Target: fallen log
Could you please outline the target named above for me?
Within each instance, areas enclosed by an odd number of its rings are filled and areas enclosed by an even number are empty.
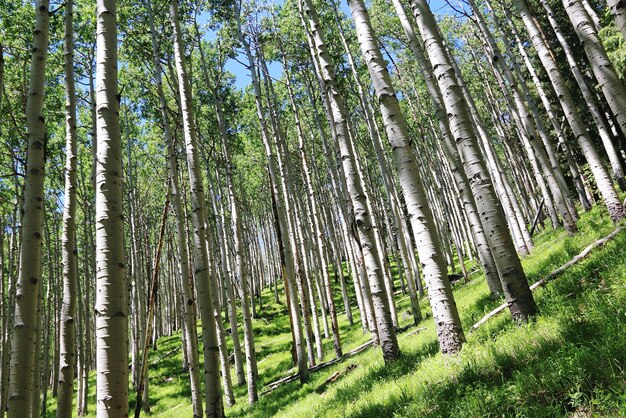
[[[347,358],[351,357],[363,351],[373,345],[373,341],[371,339],[365,343],[360,345],[354,349],[340,357],[326,362],[320,363],[316,365],[309,368],[309,373],[314,372],[340,362]],[[271,392],[280,386],[287,383],[293,382],[299,378],[299,373],[294,373],[296,374],[289,375],[269,384],[268,385],[268,389],[261,393],[262,396]]]
[[[530,286],[531,292],[558,276],[570,267],[576,264],[588,256],[591,251],[596,248],[604,245],[612,239],[624,229],[623,227],[618,227],[608,235],[601,239],[596,241],[588,246],[579,254],[566,263],[555,270],[542,279],[538,281]],[[509,306],[506,302],[487,314],[471,327],[470,332],[478,328],[485,323],[491,318],[497,315],[503,311]]]
[[[325,392],[327,388],[330,384],[335,382],[341,377],[345,375],[358,367],[358,364],[350,364],[342,371],[336,371],[321,384],[316,390],[316,392],[321,394]]]
[[[161,360],[172,355],[176,353],[177,351],[182,349],[182,345],[179,345],[177,346],[171,350],[165,353],[150,363],[150,364],[154,366],[158,364]]]

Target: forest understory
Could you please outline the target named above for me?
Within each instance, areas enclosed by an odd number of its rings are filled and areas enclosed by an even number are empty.
[[[626,0],[16,0],[0,2],[0,418],[283,417],[626,417]]]
[[[420,301],[426,320],[414,326],[407,297],[399,298],[398,312],[402,312],[400,327],[407,329],[398,336],[403,356],[391,366],[385,365],[375,347],[311,374],[308,384],[288,383],[260,397],[254,408],[246,404],[246,386],[235,387],[237,405],[224,411],[228,417],[469,417],[617,417],[626,415],[626,242],[626,231],[622,231],[603,247],[594,249],[590,255],[534,293],[541,313],[531,323],[518,327],[506,313],[493,318],[468,336],[468,342],[457,356],[446,357],[439,354],[437,340],[426,298]],[[151,417],[176,418],[192,415],[188,374],[183,369],[180,334],[158,339],[156,350],[150,352]],[[571,237],[562,229],[542,231],[535,239],[535,250],[522,261],[530,283],[538,281],[580,253],[587,246],[615,230],[601,209],[581,216],[579,233]],[[275,304],[273,292],[265,290],[262,296],[266,302],[253,323],[258,344],[260,391],[265,391],[268,385],[295,371],[291,366],[289,320],[284,303]],[[468,283],[458,282],[454,287],[454,295],[462,315],[463,328],[467,330],[500,302],[491,298],[482,273],[475,271]],[[348,326],[345,315],[339,315],[345,350],[349,351],[370,340],[357,325]],[[333,355],[332,341],[325,341],[324,348],[327,358]],[[48,417],[55,417],[55,403],[50,401]],[[334,382],[324,383],[337,372],[341,376]],[[90,404],[96,403],[93,389],[88,396]]]

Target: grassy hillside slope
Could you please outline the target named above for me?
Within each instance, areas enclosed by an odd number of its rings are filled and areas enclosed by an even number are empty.
[[[312,374],[309,384],[289,383],[260,398],[259,404],[251,409],[246,403],[246,387],[236,387],[237,405],[226,409],[228,417],[308,417],[317,416],[340,417],[445,417],[510,416],[546,417],[571,416],[626,416],[626,231],[602,248],[596,249],[589,257],[535,293],[540,312],[536,320],[524,326],[515,326],[507,313],[497,316],[473,333],[467,333],[467,344],[458,356],[445,358],[440,355],[431,317],[398,336],[403,358],[393,365],[385,366],[377,347]],[[187,375],[182,371],[179,334],[159,340],[158,350],[150,354],[151,417],[191,417],[190,394]],[[571,238],[563,230],[546,230],[536,237],[534,252],[523,261],[530,282],[535,282],[579,253],[584,247],[614,230],[605,212],[597,208],[583,216],[579,224],[581,231]],[[254,322],[261,391],[271,382],[295,371],[291,368],[289,323],[284,305],[273,303],[273,295],[266,290],[262,313]],[[470,283],[455,286],[455,295],[465,330],[501,302],[491,300],[483,275],[472,274]],[[356,308],[355,325],[350,328],[344,314],[340,319],[344,353],[368,340],[362,332]],[[398,307],[400,326],[410,325],[408,298],[401,298]],[[334,356],[331,339],[324,341],[326,360]],[[320,387],[335,372],[345,372],[335,383]],[[427,299],[421,301],[424,314],[430,314]],[[53,417],[54,405],[50,399],[49,414]],[[95,402],[92,379],[90,402]],[[342,306],[337,292],[337,306]]]

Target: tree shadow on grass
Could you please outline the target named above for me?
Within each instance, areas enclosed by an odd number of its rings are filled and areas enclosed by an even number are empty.
[[[585,321],[569,321],[564,331],[564,340],[539,339],[512,354],[493,346],[489,352],[497,367],[484,367],[479,363],[467,363],[450,379],[429,385],[427,390],[408,397],[406,393],[394,394],[383,403],[369,403],[350,416],[357,417],[414,416],[429,417],[456,416],[499,416],[508,409],[519,416],[548,417],[565,416],[592,399],[595,392],[607,390],[621,378],[606,367],[616,360],[626,348],[626,340],[618,344],[609,344],[603,332],[598,330],[598,324]],[[347,403],[359,398],[359,394],[355,392],[341,400]],[[622,355],[619,367],[623,368],[626,364]],[[418,401],[410,397],[422,397]],[[432,408],[424,408],[427,403]]]
[[[439,352],[439,346],[438,341],[434,340],[425,344],[417,350],[408,352],[403,351],[399,360],[386,364],[382,363],[370,368],[366,374],[352,385],[337,388],[334,398],[330,400],[332,403],[337,402],[347,404],[354,402],[363,396],[363,394],[371,390],[376,383],[382,381],[391,381],[410,373],[417,368],[423,359],[430,357]]]
[[[336,395],[332,398],[320,396],[320,403],[348,402],[359,397],[364,390],[371,389],[377,381],[394,379],[402,376],[415,369],[422,359],[433,355],[439,351],[437,340],[426,344],[416,351],[410,352],[404,352],[398,361],[385,365],[382,362],[378,365],[371,367],[366,374],[351,386],[337,389]],[[282,385],[269,394],[260,398],[259,402],[252,410],[234,411],[228,415],[235,417],[240,416],[266,417],[275,415],[284,408],[315,392],[317,387],[312,384],[302,386],[298,381]],[[346,359],[342,364],[351,360]]]
[[[626,399],[623,395],[626,388],[626,315],[623,308],[626,304],[626,293],[623,289],[623,258],[626,238],[622,237],[600,255],[592,258],[569,271],[549,288],[540,301],[543,315],[553,318],[555,326],[543,329],[546,334],[535,333],[535,326],[530,324],[517,335],[511,335],[504,341],[488,341],[467,357],[453,375],[439,382],[427,382],[409,396],[405,392],[391,394],[385,401],[366,404],[350,416],[358,417],[409,416],[431,417],[518,416],[551,417],[566,416],[580,411],[588,416],[614,416],[625,409]],[[512,326],[506,320],[501,327]],[[355,400],[355,394],[345,401]],[[514,343],[515,350],[506,345]]]

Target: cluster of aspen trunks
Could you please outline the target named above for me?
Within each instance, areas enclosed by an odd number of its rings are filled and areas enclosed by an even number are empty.
[[[258,374],[253,321],[264,309],[261,291],[266,288],[289,312],[293,363],[303,384],[311,367],[324,360],[323,340],[332,339],[336,359],[343,356],[338,316],[369,334],[387,363],[399,358],[397,294],[408,295],[415,324],[423,320],[418,299],[428,297],[442,354],[456,354],[466,341],[448,275],[458,267],[467,280],[466,260],[476,261],[494,298],[504,297],[514,321],[524,323],[538,312],[519,257],[532,251],[532,232],[549,224],[576,234],[579,212],[600,204],[615,224],[626,217],[618,192],[626,190],[626,89],[612,54],[626,46],[626,4],[618,0],[469,0],[437,3],[448,11],[437,20],[427,0],[284,1],[236,0],[208,3],[172,0],[127,1],[35,0],[0,12],[8,18],[0,27],[0,244],[0,417],[21,418],[45,415],[48,395],[56,397],[57,418],[88,413],[89,372],[95,371],[97,417],[129,416],[129,389],[137,392],[135,416],[150,408],[147,353],[160,337],[180,331],[182,356],[189,376],[194,417],[220,417],[235,401],[231,361],[237,385],[246,385],[249,403],[259,402]],[[237,92],[226,66],[239,61],[250,86]],[[611,35],[619,46],[602,42]]]

